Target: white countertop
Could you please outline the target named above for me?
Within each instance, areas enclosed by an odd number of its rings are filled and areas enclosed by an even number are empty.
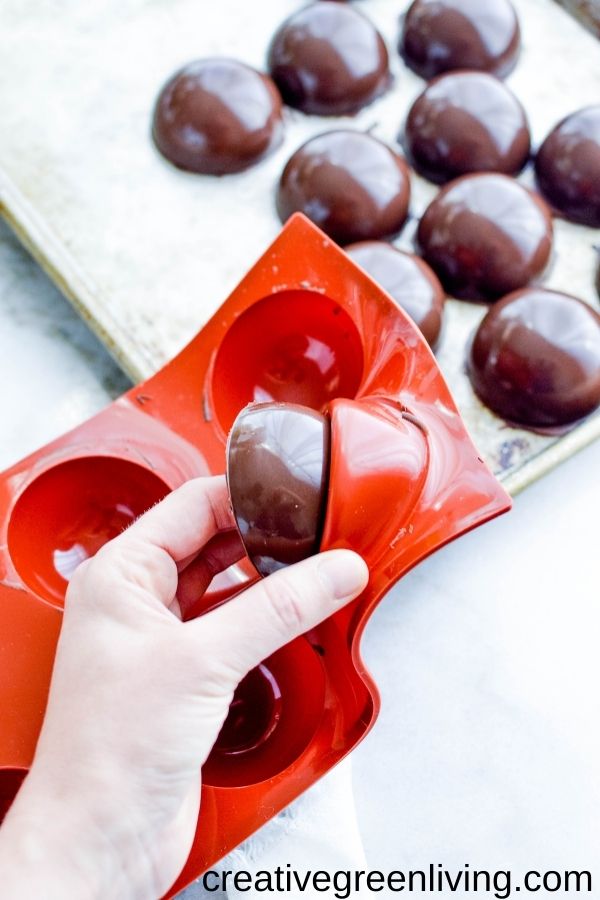
[[[381,689],[383,706],[377,726],[354,754],[354,784],[362,835],[370,867],[386,870],[442,863],[449,868],[470,864],[471,868],[595,868],[600,830],[600,527],[600,446],[597,442],[517,498],[514,512],[445,548],[412,572],[386,597],[367,630],[364,656]],[[0,223],[0,407],[3,418],[0,463],[2,468],[94,413],[127,387],[127,380],[10,233]]]

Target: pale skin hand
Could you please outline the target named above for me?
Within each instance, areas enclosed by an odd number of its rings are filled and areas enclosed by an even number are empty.
[[[233,522],[223,477],[192,480],[169,496],[77,570],[68,590],[48,706],[32,769],[0,831],[0,880],[2,894],[12,900],[85,900],[89,898],[143,900],[161,897],[178,875],[190,849],[199,810],[200,770],[224,721],[235,687],[248,671],[281,646],[323,620],[363,590],[369,577],[365,564],[356,554],[341,550],[321,554],[258,582],[224,605],[193,621],[183,622],[180,616],[207,587],[213,575],[243,555]]]

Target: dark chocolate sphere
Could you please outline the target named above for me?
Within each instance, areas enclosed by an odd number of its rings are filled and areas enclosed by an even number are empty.
[[[406,120],[404,140],[407,157],[417,171],[433,182],[441,183],[464,174],[483,171],[498,172],[513,175],[521,170],[529,157],[530,137],[527,119],[521,104],[508,88],[494,76],[487,73],[474,71],[460,71],[442,75],[431,82],[413,104]]]
[[[475,69],[490,72],[500,77],[506,76],[516,64],[520,49],[520,30],[517,15],[509,0],[415,0],[409,8],[404,19],[399,49],[407,65],[424,78],[429,79],[440,73],[455,69]]]
[[[383,39],[372,23],[354,8],[334,2],[318,2],[301,9],[285,21],[273,37],[268,56],[268,68],[286,103],[307,113],[323,115],[341,115],[353,113],[372,101],[386,90],[390,82],[388,53]]]
[[[572,221],[594,227],[600,227],[600,105],[594,105],[578,111],[563,119],[549,134],[538,151],[535,162],[536,175],[540,190],[557,211]]]
[[[240,412],[230,433],[227,451],[227,479],[232,506],[242,541],[251,560],[263,576],[307,557],[318,551],[325,509],[329,463],[330,433],[329,421],[321,414],[309,408],[292,404],[265,403],[250,405]]]
[[[445,298],[444,291],[436,275],[424,261],[415,255],[403,252],[388,243],[379,241],[365,241],[348,246],[345,251],[359,265],[410,315],[432,348],[436,346],[441,331]]]
[[[154,110],[153,137],[160,152],[171,162],[180,168],[199,173],[218,175],[239,172],[256,163],[279,145],[283,139],[282,104],[278,91],[269,77],[240,62],[228,59],[216,58],[196,61],[184,67],[167,82],[161,91]]]
[[[463,299],[494,301],[509,292],[525,286],[543,271],[550,257],[553,235],[551,215],[542,199],[509,177],[498,174],[478,174],[464,176],[451,182],[440,191],[424,213],[418,228],[418,241],[424,257],[438,275],[447,292]]]
[[[555,427],[573,422],[591,413],[600,403],[600,316],[584,302],[566,294],[537,288],[530,288],[512,293],[493,306],[481,322],[472,343],[468,359],[468,370],[473,387],[484,403],[501,416],[512,422],[534,427]]]
[[[368,134],[359,131],[341,130],[326,133],[311,139],[293,154],[283,171],[277,191],[277,209],[283,223],[294,212],[300,211],[339,243],[345,244],[360,240],[381,238],[396,234],[404,223],[407,215],[410,193],[409,170],[403,158],[385,144]]]

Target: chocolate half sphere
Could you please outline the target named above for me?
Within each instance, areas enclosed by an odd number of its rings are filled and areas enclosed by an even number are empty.
[[[281,176],[276,199],[279,216],[284,223],[293,212],[302,212],[339,244],[391,236],[400,230],[406,219],[410,195],[409,169],[403,158],[389,147],[369,134],[357,131],[340,130],[328,132],[311,139],[297,150],[288,161]]]
[[[308,408],[292,404],[265,403],[250,405],[240,412],[230,432],[227,451],[227,478],[231,502],[239,532],[249,557],[261,575],[267,575],[278,569],[304,559],[318,551],[325,510],[330,451],[330,422],[321,414]]]
[[[502,77],[506,76],[516,64],[520,49],[520,30],[517,15],[509,0],[415,0],[409,8],[404,19],[399,48],[407,65],[424,78],[429,79],[440,73],[455,69],[474,69],[487,71]]]
[[[350,6],[345,6],[335,2],[319,2],[301,9],[285,21],[274,36],[268,53],[268,68],[286,103],[307,113],[326,115],[341,115],[354,113],[384,92],[390,83],[389,62],[386,46],[380,34],[368,19]]]
[[[526,115],[519,101],[503,83],[492,75],[483,72],[463,71],[443,75],[431,82],[411,107],[405,124],[404,143],[407,157],[416,170],[431,181],[440,183],[467,173],[484,171],[497,172],[514,175],[522,169],[528,159],[530,151],[530,135]]]
[[[451,182],[440,191],[426,210],[419,224],[417,238],[425,258],[437,274],[448,293],[463,299],[494,301],[509,292],[525,286],[544,270],[550,257],[553,235],[551,216],[543,200],[511,178],[501,174],[475,174],[461,177]]]
[[[199,60],[188,65],[175,74],[162,89],[154,109],[153,138],[160,152],[171,162],[180,168],[198,173],[217,175],[239,172],[256,163],[279,145],[283,139],[282,104],[278,91],[269,77],[240,62],[229,59],[216,58]]]
[[[540,190],[557,211],[572,221],[594,227],[600,227],[600,104],[576,112],[562,120],[549,134],[538,151],[535,162],[536,176]]]
[[[413,254],[406,253],[385,242],[375,241],[366,241],[353,244],[345,248],[348,255],[359,265],[408,313],[432,348],[436,346],[441,331],[445,298],[445,293],[436,275],[424,261]]]
[[[512,293],[493,306],[482,321],[473,339],[468,359],[468,373],[475,391],[488,407],[511,422],[533,427],[555,427],[574,422],[591,413],[600,403],[600,316],[583,301],[562,293],[534,288]]]

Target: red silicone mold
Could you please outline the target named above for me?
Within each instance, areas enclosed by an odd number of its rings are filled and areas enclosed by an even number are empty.
[[[358,643],[368,618],[385,591],[409,569],[443,544],[511,507],[510,498],[484,465],[467,433],[433,355],[413,323],[378,286],[317,228],[297,214],[213,317],[184,350],[151,379],[129,391],[101,413],[20,462],[0,476],[0,817],[9,806],[31,762],[44,711],[66,585],[77,565],[169,491],[191,477],[225,471],[226,435],[240,409],[249,402],[276,399],[327,410],[332,426],[330,483],[322,548],[351,547],[365,556],[372,574],[367,589],[357,600],[308,634],[287,645],[248,676],[236,692],[228,720],[203,771],[202,809],[194,844],[184,870],[168,896],[180,890],[290,802],[345,756],[372,727],[380,707],[377,690],[362,662]],[[218,603],[257,576],[248,564],[240,564],[216,579],[197,611]]]

